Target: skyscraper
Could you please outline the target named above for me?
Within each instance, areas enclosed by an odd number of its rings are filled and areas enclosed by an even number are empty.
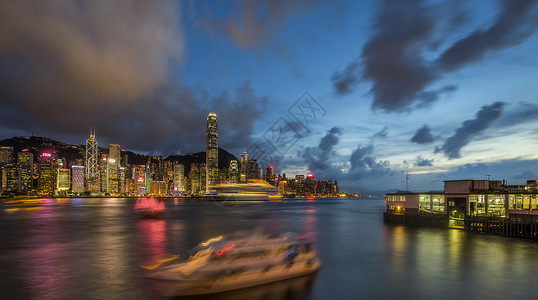
[[[219,176],[218,175],[218,136],[217,115],[214,113],[209,113],[207,120],[206,143],[206,165],[205,163],[206,171],[206,192],[209,192],[210,188],[218,183]]]
[[[29,152],[28,149],[24,149],[23,151],[18,153],[17,158],[17,163],[20,168],[20,187],[19,192],[28,193],[33,185],[33,153]]]
[[[46,196],[53,195],[54,189],[54,184],[55,182],[54,177],[53,158],[51,153],[42,153],[39,159],[39,168],[38,187],[38,191],[39,195]]]
[[[249,159],[249,155],[248,152],[244,151],[241,156],[240,175],[240,181],[242,182],[246,181],[247,177],[246,178],[247,172],[247,164]]]
[[[107,193],[119,193],[119,178],[120,156],[120,146],[116,144],[109,144],[109,154],[107,162],[108,166],[107,167]]]
[[[239,181],[239,172],[238,161],[234,159],[233,158],[230,162],[229,169],[229,183],[238,183]]]
[[[59,168],[58,170],[57,168],[56,185],[56,189],[58,194],[61,195],[65,195],[65,194],[71,187],[71,170],[69,169],[63,168]]]
[[[74,165],[71,168],[72,179],[71,180],[71,191],[76,194],[80,194],[84,192],[84,166],[80,166]]]
[[[186,190],[185,187],[184,164],[175,164],[173,168],[173,174],[174,172],[173,179],[174,185],[178,192],[182,192]]]
[[[98,156],[98,145],[97,141],[95,137],[95,128],[90,128],[90,138],[86,142],[86,189],[92,194],[96,194],[100,192],[99,179]]]
[[[9,164],[13,162],[13,147],[3,146],[1,146],[0,149],[0,166],[5,164]]]

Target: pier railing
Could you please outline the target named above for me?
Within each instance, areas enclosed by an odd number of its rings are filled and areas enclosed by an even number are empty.
[[[538,241],[538,223],[526,222],[522,222],[522,218],[499,218],[479,216],[466,217],[463,221],[463,230],[479,234],[484,234],[499,235],[511,237],[524,238]],[[438,228],[449,228],[449,223],[448,216],[443,214],[427,214],[421,213],[414,215],[405,214],[403,215],[384,212],[383,217],[384,222],[392,224],[403,224],[415,226]]]
[[[474,217],[469,217],[465,219],[465,224],[464,229],[471,232],[482,234],[490,234],[524,238],[534,240],[538,240],[538,224],[528,223],[523,223],[516,219],[515,220],[500,218]]]

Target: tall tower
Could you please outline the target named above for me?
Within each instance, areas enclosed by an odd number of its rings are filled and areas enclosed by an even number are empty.
[[[53,167],[54,161],[51,153],[42,153],[39,159],[39,166],[38,189],[38,194],[44,196],[49,196],[53,195],[54,189],[54,171]]]
[[[107,193],[119,193],[119,178],[120,156],[120,146],[116,144],[109,144],[109,154],[107,162]]]
[[[240,180],[241,182],[245,182],[247,178],[246,176],[247,174],[247,164],[249,159],[249,155],[246,151],[246,150],[242,153],[241,157],[240,174]]]
[[[218,183],[219,176],[218,173],[218,136],[217,115],[214,113],[209,113],[207,120],[206,143],[206,192],[209,192],[210,188]]]
[[[86,142],[86,175],[87,191],[94,194],[100,192],[99,179],[98,156],[98,145],[97,141],[95,137],[95,128],[90,128],[90,138]]]

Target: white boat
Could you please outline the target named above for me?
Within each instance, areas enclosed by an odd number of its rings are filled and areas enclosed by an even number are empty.
[[[266,180],[250,179],[246,183],[220,184],[215,186],[210,189],[210,193],[205,196],[217,201],[257,201],[280,200],[281,197],[277,195],[277,192],[274,186],[270,185]]]
[[[297,277],[315,272],[321,264],[311,241],[305,236],[289,233],[278,236],[274,236],[257,234],[247,237],[226,240],[221,237],[214,238],[199,245],[193,249],[193,255],[186,261],[158,268],[149,276],[163,282],[162,291],[165,296],[180,296],[210,294],[241,289]]]

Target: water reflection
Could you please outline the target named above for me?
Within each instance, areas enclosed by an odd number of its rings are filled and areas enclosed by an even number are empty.
[[[139,219],[136,225],[139,233],[140,242],[143,250],[143,254],[147,259],[147,263],[144,265],[152,265],[159,260],[169,256],[167,249],[166,220],[146,219]]]
[[[61,242],[61,229],[59,226],[58,215],[57,211],[50,207],[39,210],[36,210],[25,235],[24,246],[25,250],[21,252],[20,261],[21,267],[28,276],[23,277],[26,282],[27,291],[34,299],[58,299],[65,298],[66,296],[62,287],[67,285],[69,275],[72,271],[69,264],[66,260],[65,244]]]

